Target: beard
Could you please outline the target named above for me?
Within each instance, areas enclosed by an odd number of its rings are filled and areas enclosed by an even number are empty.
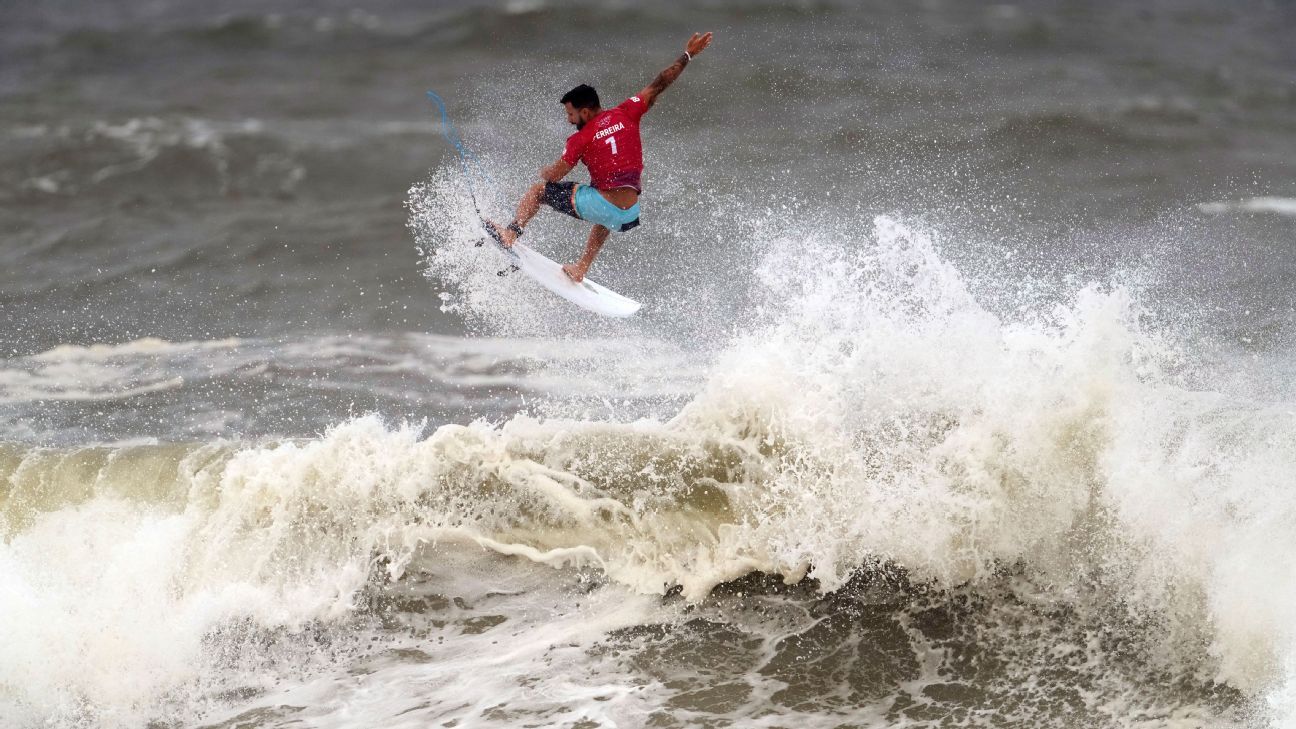
[[[578,131],[582,130],[587,123],[588,122],[584,120],[580,120],[576,122],[575,121],[574,125]]]

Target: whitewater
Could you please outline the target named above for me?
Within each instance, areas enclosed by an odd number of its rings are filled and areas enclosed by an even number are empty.
[[[0,517],[0,714],[6,726],[272,725],[297,720],[316,726],[422,726],[453,718],[479,727],[590,722],[634,726],[841,726],[1284,726],[1296,719],[1296,543],[1290,474],[1296,471],[1296,418],[1289,403],[1212,388],[1182,331],[1158,326],[1131,283],[1085,283],[1049,305],[1011,311],[984,302],[923,226],[881,215],[860,238],[771,236],[756,259],[751,316],[713,351],[683,404],[658,417],[534,412],[436,427],[361,414],[313,438],[52,447],[0,446]],[[411,193],[411,216],[432,276],[461,283],[443,298],[505,334],[521,325],[515,312],[552,303],[472,260],[481,250],[428,230],[464,207],[432,185]]]

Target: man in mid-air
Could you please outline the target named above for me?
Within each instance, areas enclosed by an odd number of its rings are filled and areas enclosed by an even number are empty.
[[[530,187],[519,203],[514,221],[505,227],[486,220],[488,231],[504,246],[511,247],[537,212],[542,202],[558,211],[595,224],[589,236],[585,253],[576,263],[564,265],[563,270],[575,282],[582,281],[611,231],[626,232],[639,225],[639,196],[642,190],[640,180],[643,167],[639,120],[654,103],[658,95],[677,79],[692,58],[703,51],[711,43],[712,33],[694,34],[686,44],[685,52],[641,91],[612,109],[604,110],[594,88],[581,83],[559,100],[565,106],[568,121],[578,129],[567,140],[564,153],[558,160],[540,170],[541,181]],[[590,185],[561,181],[579,161],[583,161],[590,172]]]

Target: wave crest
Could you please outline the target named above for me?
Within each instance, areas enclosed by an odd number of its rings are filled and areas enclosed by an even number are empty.
[[[152,446],[60,452],[11,449],[0,456],[8,487],[0,511],[7,542],[1,593],[44,615],[66,615],[140,585],[126,579],[75,585],[76,564],[129,559],[112,551],[119,532],[102,523],[104,508],[172,524],[171,560],[158,560],[148,578],[174,586],[147,599],[163,600],[153,632],[185,634],[193,619],[210,626],[239,617],[277,626],[338,619],[356,609],[356,597],[371,580],[396,580],[446,542],[465,542],[555,565],[593,565],[614,581],[649,594],[675,589],[699,602],[718,584],[758,571],[836,591],[861,570],[884,564],[938,590],[1001,584],[1004,573],[1017,575],[1038,599],[1138,623],[1165,634],[1169,652],[1206,674],[1252,693],[1291,686],[1294,568],[1273,556],[1296,550],[1290,529],[1296,422],[1285,409],[1177,387],[1169,373],[1180,363],[1173,343],[1144,327],[1135,295],[1115,286],[1088,286],[1051,311],[1009,319],[981,305],[929,236],[889,218],[878,218],[867,247],[814,237],[774,245],[761,264],[756,325],[728,345],[701,390],[674,418],[621,424],[518,416],[504,423],[390,428],[373,416],[338,425],[320,439],[265,445]],[[72,649],[67,620],[10,622],[53,627],[20,639]],[[44,553],[41,580],[68,583],[41,593],[25,556]]]

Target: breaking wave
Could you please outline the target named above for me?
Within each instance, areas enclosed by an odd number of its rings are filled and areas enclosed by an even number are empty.
[[[960,591],[991,600],[1009,583],[1013,596],[1131,631],[1161,653],[1142,658],[1203,686],[1225,685],[1282,719],[1296,710],[1296,571],[1292,473],[1296,471],[1296,419],[1288,406],[1184,387],[1176,374],[1185,361],[1173,338],[1146,327],[1137,296],[1120,286],[1085,286],[1055,308],[1010,319],[986,309],[925,233],[883,216],[864,247],[810,237],[773,246],[758,271],[756,324],[727,344],[700,390],[673,418],[622,423],[525,417],[425,429],[364,417],[336,426],[320,438],[260,444],[224,443],[51,449],[0,447],[0,592],[1,708],[20,720],[149,715],[193,686],[211,688],[225,626],[292,632],[348,621],[366,610],[366,589],[416,573],[434,545],[467,544],[553,566],[592,572],[637,594],[680,594],[687,604],[707,605],[716,588],[756,573],[833,594],[867,574],[903,574],[905,582],[941,593]]]

